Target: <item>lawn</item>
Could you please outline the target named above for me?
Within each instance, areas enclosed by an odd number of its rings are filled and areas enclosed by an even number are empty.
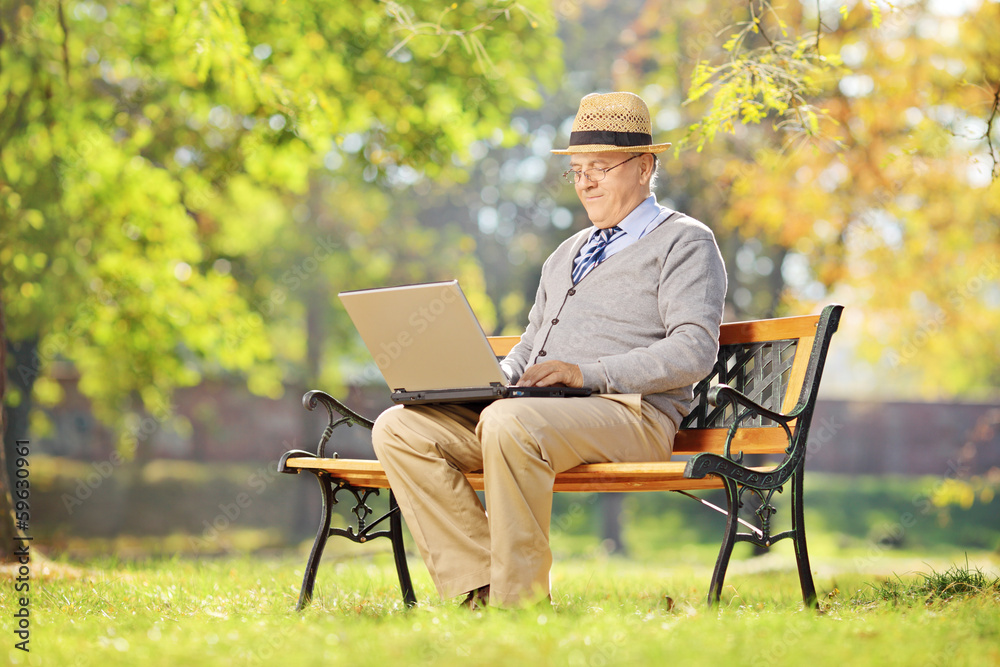
[[[409,612],[401,606],[389,555],[377,553],[363,559],[328,560],[321,571],[316,599],[304,613],[292,612],[302,573],[301,553],[270,557],[180,558],[122,562],[99,560],[71,566],[57,562],[33,574],[30,654],[15,649],[9,632],[2,652],[13,665],[311,665],[348,663],[360,665],[576,665],[723,664],[740,661],[819,665],[995,665],[1000,663],[1000,591],[995,570],[977,578],[977,566],[958,565],[934,570],[883,577],[819,567],[820,613],[802,609],[794,571],[735,564],[719,609],[704,606],[708,573],[705,568],[660,566],[607,557],[577,557],[557,563],[553,573],[554,594],[552,607],[472,613],[433,598],[425,569],[413,567],[420,604]],[[11,619],[10,580],[3,595],[3,618]]]
[[[57,521],[63,489],[55,467],[35,469],[48,524],[41,524],[35,552],[53,554],[54,562],[31,564],[30,654],[13,648],[14,582],[9,572],[0,574],[0,609],[4,641],[0,654],[12,664],[68,667],[94,665],[448,665],[587,666],[683,664],[896,665],[1000,665],[1000,523],[1000,498],[982,498],[969,507],[936,507],[924,501],[942,481],[931,479],[806,476],[806,499],[810,554],[822,611],[803,610],[790,543],[780,543],[764,556],[752,557],[749,545],[738,544],[718,609],[704,604],[723,518],[674,494],[628,494],[622,509],[627,557],[606,555],[600,537],[600,501],[591,494],[558,494],[553,525],[553,603],[551,607],[474,614],[437,600],[420,559],[411,553],[410,563],[420,605],[410,611],[402,608],[387,540],[358,545],[332,540],[318,576],[315,600],[302,614],[294,611],[310,539],[284,541],[272,513],[291,504],[276,481],[205,551],[200,528],[240,491],[245,469],[227,486],[198,484],[163,465],[161,479],[148,482],[160,514],[146,509],[142,515],[164,519],[163,507],[170,507],[186,524],[122,523],[129,530],[97,539],[85,530],[87,514],[111,505],[110,479],[107,499],[91,499],[63,523]],[[779,520],[788,521],[787,499],[778,499]]]

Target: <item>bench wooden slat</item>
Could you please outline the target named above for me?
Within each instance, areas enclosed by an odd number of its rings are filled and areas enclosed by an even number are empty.
[[[727,345],[766,341],[783,340],[814,336],[820,316],[816,315],[791,317],[730,323],[723,323],[720,328],[720,345]],[[804,348],[808,354],[809,348]]]
[[[820,315],[809,315],[765,320],[725,323],[720,326],[720,345],[727,345],[772,340],[781,340],[801,338],[810,338],[808,343],[801,348],[809,351]],[[520,340],[520,336],[492,336],[488,338],[494,353],[499,356],[505,356]]]
[[[782,413],[787,414],[793,409],[800,397],[809,362],[810,352],[814,344],[815,336],[805,336],[800,338],[797,344],[795,356],[788,381],[785,395],[781,410]]]
[[[666,462],[622,463],[599,463],[580,466],[557,476],[554,491],[611,491],[699,489],[721,488],[721,483],[716,477],[688,480],[683,478],[686,459]],[[380,463],[376,460],[293,457],[286,461],[287,468],[316,469],[326,471],[357,486],[372,488],[390,488]],[[739,430],[733,444],[733,451],[748,454],[767,454],[784,453],[788,442],[783,429],[771,427],[752,427]],[[675,440],[674,454],[681,455],[708,452],[722,454],[728,429],[685,429],[678,433]],[[476,490],[482,490],[482,474],[472,473],[466,475]]]
[[[487,338],[492,348],[493,352],[496,356],[506,356],[510,351],[520,340],[520,336],[492,336]]]
[[[788,448],[788,438],[781,427],[744,427],[739,430],[733,442],[732,448],[734,455],[740,451],[749,454],[763,454],[782,453]],[[673,452],[676,456],[708,452],[709,453],[723,454],[728,430],[720,428],[714,429],[682,429],[676,434]],[[794,421],[790,427],[794,429]]]
[[[703,479],[684,479],[686,462],[682,461],[644,463],[598,463],[581,465],[557,475],[554,484],[554,492],[682,490],[693,490],[722,488],[722,481],[714,476]],[[309,457],[291,457],[286,462],[286,467],[291,468],[324,470],[333,477],[357,486],[369,488],[390,488],[385,473],[378,461],[349,459],[321,459]],[[474,489],[480,491],[484,488],[482,472],[465,474]]]

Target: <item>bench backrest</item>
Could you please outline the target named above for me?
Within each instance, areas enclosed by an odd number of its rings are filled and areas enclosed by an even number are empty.
[[[728,402],[714,407],[708,401],[709,388],[718,384],[727,384],[769,410],[786,414],[801,406],[811,409],[814,404],[829,342],[837,327],[842,306],[832,304],[816,315],[727,323],[720,327],[720,349],[714,371],[695,386],[695,398],[691,412],[683,421],[675,440],[674,453],[679,455],[703,452],[724,453],[727,430],[738,414]],[[756,417],[744,419],[732,447],[747,453],[784,453],[789,444],[785,431],[769,419]],[[495,355],[504,356],[519,340],[518,336],[490,337]]]

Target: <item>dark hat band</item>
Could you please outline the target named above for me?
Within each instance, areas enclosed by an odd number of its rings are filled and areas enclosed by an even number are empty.
[[[611,131],[575,131],[570,133],[570,146],[595,145],[610,145],[624,147],[639,147],[652,145],[652,135],[646,133]]]

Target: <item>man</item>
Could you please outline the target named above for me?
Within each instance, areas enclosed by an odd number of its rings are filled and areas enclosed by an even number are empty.
[[[467,404],[396,406],[383,413],[374,424],[373,442],[407,523],[442,598],[465,594],[468,606],[525,604],[549,595],[549,531],[554,475],[582,463],[669,460],[677,427],[689,410],[694,384],[709,374],[715,362],[726,287],[725,269],[712,231],[696,220],[658,205],[650,193],[657,157],[669,144],[653,144],[648,108],[638,96],[628,93],[592,94],[582,99],[567,149],[552,152],[571,155],[568,176],[593,225],[565,240],[545,262],[526,332],[501,365],[511,382],[520,385],[590,387],[595,395],[584,398],[519,398],[498,400],[485,407]],[[479,470],[484,474],[486,512],[462,473]]]

